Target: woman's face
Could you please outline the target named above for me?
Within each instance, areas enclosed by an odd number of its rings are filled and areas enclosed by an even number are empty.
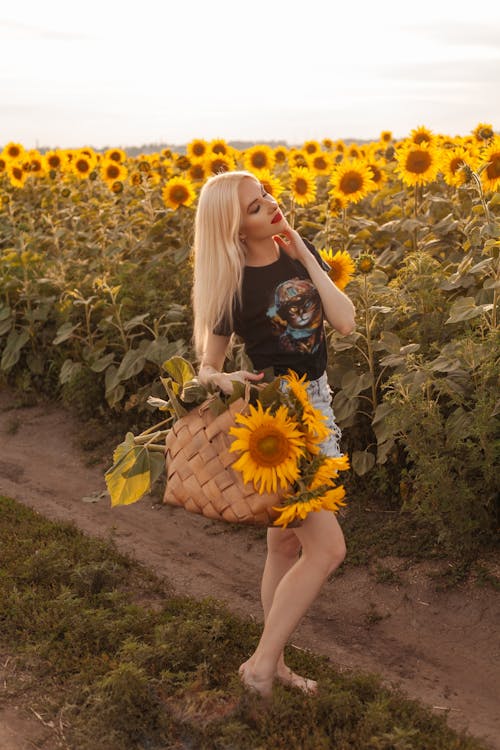
[[[261,183],[256,179],[250,177],[242,180],[239,186],[239,195],[241,215],[240,236],[246,241],[264,240],[277,234],[283,227],[284,218],[275,199],[267,193]]]

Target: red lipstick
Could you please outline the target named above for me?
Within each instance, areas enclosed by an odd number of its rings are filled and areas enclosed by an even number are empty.
[[[280,211],[278,210],[271,222],[273,224],[278,222],[282,220],[283,217]]]

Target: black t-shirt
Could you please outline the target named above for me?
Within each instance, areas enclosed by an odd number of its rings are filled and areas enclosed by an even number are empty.
[[[322,302],[305,268],[300,262],[291,258],[281,248],[279,259],[269,265],[258,267],[245,266],[242,284],[242,308],[235,304],[233,330],[243,340],[246,352],[256,370],[273,367],[276,375],[284,374],[291,368],[300,376],[306,374],[308,380],[318,379],[326,369],[327,353]],[[303,240],[324,271],[330,269],[311,243]],[[232,332],[227,321],[223,321],[213,329],[215,334],[229,336]]]

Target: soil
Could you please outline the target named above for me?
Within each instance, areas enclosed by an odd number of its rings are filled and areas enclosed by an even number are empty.
[[[480,738],[493,750],[500,750],[500,657],[498,627],[500,620],[500,596],[494,588],[471,581],[441,591],[430,575],[447,562],[433,561],[409,565],[406,560],[386,557],[377,562],[396,573],[391,582],[381,582],[373,566],[357,567],[347,565],[325,585],[318,599],[293,636],[293,645],[327,656],[338,670],[371,672],[380,675],[388,686],[400,688],[408,697],[422,701],[437,713],[446,715],[449,726]],[[265,543],[262,531],[215,522],[161,504],[157,495],[147,496],[134,505],[111,508],[103,476],[111,460],[89,465],[88,456],[79,446],[77,437],[81,426],[65,409],[51,403],[13,410],[14,396],[5,388],[0,394],[0,494],[14,498],[51,519],[73,522],[83,531],[96,537],[113,538],[118,548],[168,580],[179,593],[198,598],[210,596],[223,601],[234,612],[261,621],[259,583],[265,557]],[[6,750],[45,746],[41,734],[48,729],[32,709],[22,711],[8,700],[0,712],[0,746]]]

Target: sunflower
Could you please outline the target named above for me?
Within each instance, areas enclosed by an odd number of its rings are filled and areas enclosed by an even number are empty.
[[[46,174],[45,163],[42,155],[36,150],[31,150],[28,152],[29,160],[29,170],[31,174],[38,176],[42,176]]]
[[[57,150],[49,150],[44,155],[45,166],[47,170],[59,170],[62,168],[64,161],[64,157],[63,153]]]
[[[190,180],[194,182],[202,182],[206,179],[207,175],[206,169],[203,160],[195,159],[197,160],[192,160],[191,165],[187,173]]]
[[[326,138],[322,140],[322,146],[326,151],[330,151],[333,149],[334,145],[333,141],[328,138]]]
[[[113,148],[105,151],[104,156],[104,160],[107,161],[111,160],[112,161],[121,163],[125,161],[127,157],[125,151],[119,148]]]
[[[431,144],[435,139],[434,135],[431,130],[430,130],[424,126],[419,126],[419,127],[412,129],[410,133],[410,141],[415,144],[420,145],[423,143]]]
[[[180,171],[188,171],[191,165],[190,158],[183,154],[181,154],[176,156],[174,163],[176,168]]]
[[[378,189],[387,181],[387,173],[385,169],[385,164],[377,159],[368,159],[366,163],[368,167],[372,173],[372,179]]]
[[[224,139],[213,139],[209,144],[209,149],[213,154],[229,156],[231,155],[231,148]]]
[[[245,150],[243,154],[243,163],[245,169],[258,175],[264,170],[271,171],[273,168],[275,161],[274,150],[265,144],[263,145],[256,145]]]
[[[241,452],[240,457],[233,463],[233,468],[242,473],[244,482],[252,482],[260,494],[276,492],[279,484],[284,490],[299,477],[299,461],[305,450],[304,438],[297,422],[289,418],[287,406],[281,405],[273,416],[270,407],[264,411],[261,402],[257,402],[257,408],[250,404],[248,416],[237,414],[234,420],[244,426],[230,428],[229,433],[236,438],[228,450],[232,452]]]
[[[168,181],[162,190],[162,197],[166,206],[174,210],[178,209],[180,205],[189,206],[194,202],[196,195],[193,185],[190,181],[183,177],[174,177]]]
[[[267,193],[276,199],[277,199],[282,192],[283,192],[284,188],[280,180],[276,177],[268,170],[263,170],[259,173],[258,178],[261,184],[264,188]]]
[[[356,265],[358,272],[365,274],[369,274],[373,269],[375,265],[375,259],[373,255],[369,253],[363,253],[358,257]]]
[[[332,164],[330,155],[323,151],[319,151],[309,157],[308,162],[309,167],[315,174],[320,175],[324,175],[329,174],[332,168]]]
[[[290,169],[290,177],[289,186],[294,200],[299,206],[303,206],[314,201],[316,196],[316,185],[314,173],[309,169],[305,167],[298,167]]]
[[[6,171],[8,162],[7,161],[4,157],[0,156],[0,174]]]
[[[100,167],[101,178],[107,183],[114,183],[115,181],[119,181],[123,182],[128,176],[128,170],[124,165],[114,160],[106,160]]]
[[[481,161],[485,163],[486,167],[481,171],[481,179],[483,186],[486,191],[497,191],[500,187],[500,138],[495,138],[482,154],[481,157]]]
[[[200,159],[206,156],[209,150],[209,145],[205,140],[201,139],[194,139],[187,144],[186,149],[186,154],[191,160]]]
[[[288,149],[283,146],[279,146],[274,149],[274,158],[276,164],[282,164],[286,163],[288,156]]]
[[[335,253],[330,249],[321,250],[320,254],[324,261],[326,261],[330,268],[330,270],[328,274],[330,278],[340,290],[343,290],[351,281],[355,271],[355,264],[348,252],[344,250],[340,250]]]
[[[344,454],[338,457],[333,457],[325,456],[316,471],[313,478],[309,484],[308,489],[313,490],[331,484],[332,480],[338,476],[338,472],[349,469],[349,460],[347,455]]]
[[[338,194],[329,194],[328,203],[328,211],[332,214],[336,215],[340,213],[345,209],[348,204],[347,200],[342,195]]]
[[[298,375],[293,370],[289,370],[282,378],[285,383],[287,388],[299,404],[301,412],[301,419],[306,429],[306,446],[309,452],[316,455],[319,451],[318,445],[330,436],[330,430],[324,423],[327,418],[320,410],[315,408],[310,402],[307,391],[307,387],[306,376],[304,375],[299,379]]]
[[[343,501],[345,494],[345,490],[343,486],[329,488],[321,494],[316,494],[313,492],[306,493],[298,500],[294,498],[292,502],[286,502],[293,499],[289,496],[284,498],[285,503],[284,506],[274,506],[273,509],[280,512],[280,516],[273,522],[273,525],[285,527],[297,518],[305,519],[310,513],[325,510],[336,512],[341,507],[346,505]]]
[[[85,151],[80,151],[73,156],[70,164],[72,173],[77,176],[84,179],[88,178],[94,167],[94,162]]]
[[[351,144],[345,149],[345,154],[346,158],[351,159],[361,159],[364,155],[364,150],[359,146],[355,144]]]
[[[219,174],[225,172],[231,171],[235,169],[235,164],[234,160],[231,156],[222,154],[215,154],[213,153],[208,155],[204,162],[205,168],[208,174]]]
[[[489,141],[494,137],[494,132],[493,128],[491,124],[482,123],[478,123],[476,127],[472,132],[473,135],[476,141],[482,142]]]
[[[22,159],[25,151],[23,146],[21,144],[10,142],[3,148],[2,155],[4,158],[13,160]]]
[[[376,188],[375,184],[372,177],[372,173],[366,162],[358,159],[349,159],[341,162],[336,168],[331,178],[331,183],[332,187],[331,194],[341,196],[350,203],[355,203],[365,197],[368,193]]]
[[[302,146],[302,150],[309,156],[313,155],[321,150],[321,147],[318,141],[313,140],[309,140],[304,142]]]
[[[391,142],[392,140],[392,131],[386,130],[381,132],[380,136],[380,140],[383,144],[387,144]]]
[[[287,157],[288,163],[291,168],[301,167],[308,168],[308,156],[302,149],[293,148],[289,150]]]
[[[9,177],[11,184],[15,187],[23,187],[25,183],[29,173],[24,170],[21,162],[12,160],[8,162],[7,167],[7,173]]]
[[[439,153],[432,144],[423,142],[419,145],[412,142],[405,142],[396,152],[396,159],[397,163],[396,170],[399,174],[404,184],[411,186],[427,184],[435,180],[439,171]]]
[[[474,171],[477,163],[477,158],[472,155],[471,151],[463,147],[458,147],[451,149],[444,149],[441,151],[440,164],[440,169],[443,175],[445,181],[449,186],[457,187],[467,182],[467,176],[464,167],[467,166],[470,170]]]

